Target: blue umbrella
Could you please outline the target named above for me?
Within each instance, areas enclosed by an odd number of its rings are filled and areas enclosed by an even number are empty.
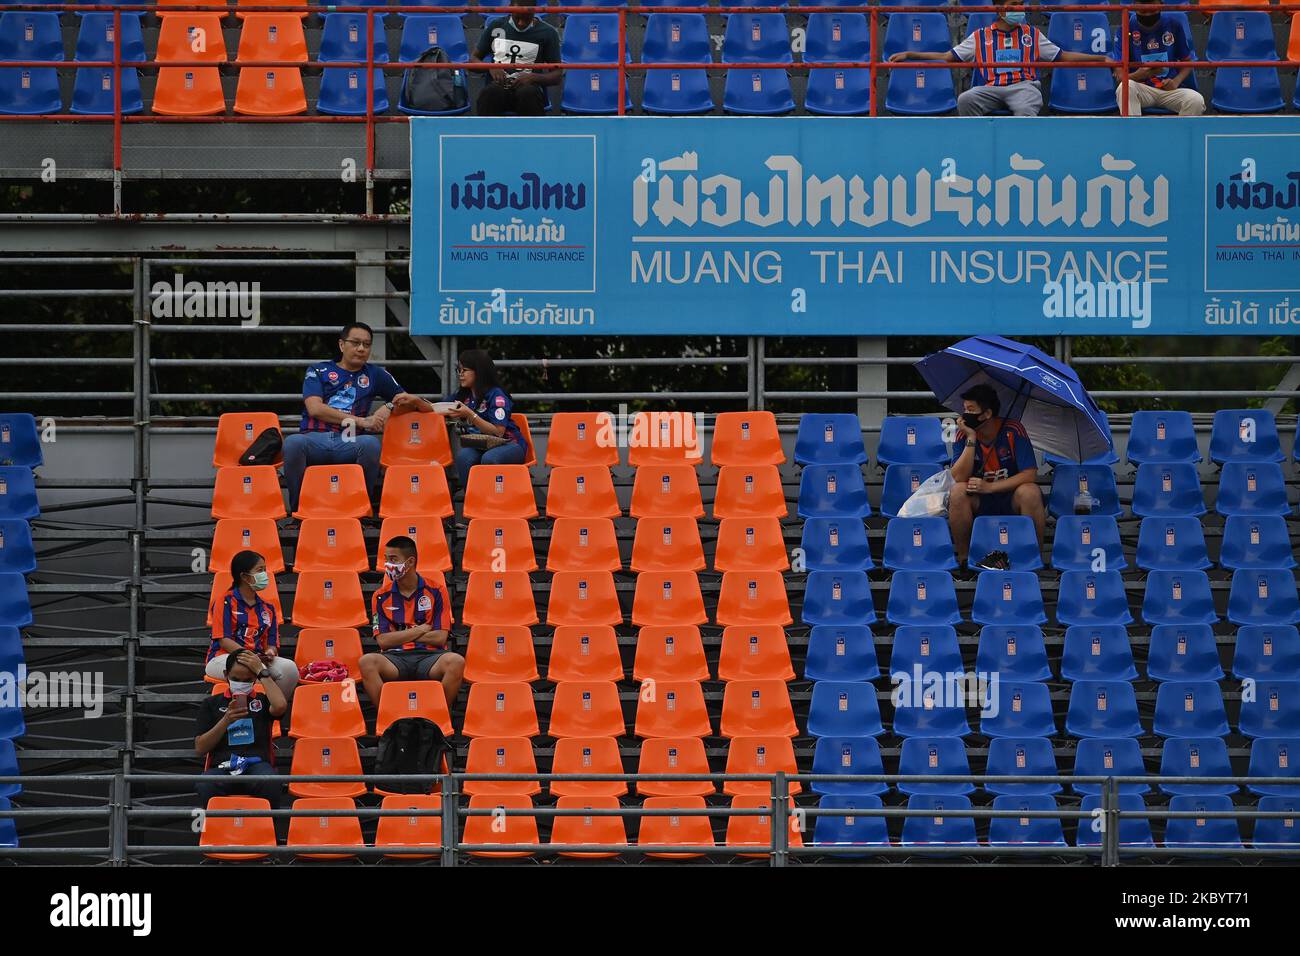
[[[1033,347],[999,336],[971,337],[923,358],[916,367],[944,406],[958,412],[962,410],[961,394],[977,384],[991,385],[1001,400],[1000,416],[1021,420],[1035,447],[1069,461],[1081,461],[1114,452],[1107,418],[1086,391],[1075,371]]]

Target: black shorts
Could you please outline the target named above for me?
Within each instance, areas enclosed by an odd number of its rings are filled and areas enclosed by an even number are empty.
[[[451,652],[449,648],[438,649],[414,648],[393,650],[382,653],[384,657],[395,665],[398,671],[398,680],[406,681],[428,679],[430,669],[441,656]]]

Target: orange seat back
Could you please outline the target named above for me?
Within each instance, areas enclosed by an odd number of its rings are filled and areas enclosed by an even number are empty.
[[[690,571],[647,572],[638,575],[633,605],[632,620],[635,626],[656,625],[683,625],[708,623],[697,574]]]
[[[287,845],[304,849],[298,855],[311,859],[342,859],[355,855],[350,853],[328,853],[310,852],[310,848],[327,846],[347,847],[364,845],[359,816],[314,816],[306,815],[290,817]],[[294,801],[293,807],[294,811],[355,810],[355,802],[350,798],[327,797],[323,798],[300,798]]]
[[[295,548],[294,571],[334,571],[359,573],[370,569],[361,523],[355,518],[308,518],[301,523]]]
[[[381,494],[379,513],[381,518],[397,517],[401,518],[422,517],[437,519],[451,517],[454,512],[446,473],[440,465],[393,465],[387,469]]]
[[[717,623],[721,625],[760,625],[764,624],[787,625],[792,623],[785,580],[780,571],[734,571],[724,573],[717,611]]]
[[[245,13],[240,33],[236,62],[243,64],[275,62],[308,62],[308,53],[301,15],[292,13],[264,13]]]
[[[465,624],[498,626],[511,625],[530,625],[538,623],[531,581],[527,572],[519,571],[492,572],[488,571],[470,572],[463,606],[462,617]]]
[[[653,625],[639,628],[633,668],[633,680],[640,681],[650,679],[658,681],[699,681],[711,679],[699,628],[695,625]]]
[[[374,846],[379,847],[440,847],[442,839],[442,822],[440,814],[402,816],[381,816],[377,826]],[[385,810],[406,809],[430,811],[441,811],[441,796],[433,794],[405,794],[385,796],[380,807]],[[405,858],[427,858],[434,854],[392,853],[385,856]]]
[[[631,500],[630,515],[635,518],[676,516],[692,518],[702,517],[704,513],[697,472],[694,467],[682,464],[644,466],[638,469],[635,476]]]
[[[462,571],[532,571],[537,569],[533,540],[529,523],[524,518],[476,518],[469,522],[462,558]]]
[[[550,841],[552,845],[572,846],[613,845],[628,843],[624,817],[615,815],[573,815],[554,817]],[[617,797],[595,796],[565,796],[558,799],[556,803],[557,809],[591,809],[614,810],[621,808]],[[584,859],[616,858],[619,852],[577,852],[560,850],[559,856]]]
[[[293,610],[294,620],[300,627],[360,627],[369,621],[358,575],[354,572],[342,571],[304,571],[299,573],[295,593]]]
[[[783,518],[789,513],[778,468],[774,466],[754,466],[731,465],[722,467],[719,471],[712,516],[718,519],[737,518],[753,519],[766,517]]]
[[[714,555],[714,570],[722,572],[733,571],[785,571],[790,565],[779,518],[762,518],[727,518],[720,522]]]
[[[229,571],[232,558],[240,551],[251,550],[261,554],[267,563],[267,571],[272,574],[283,572],[285,568],[279,534],[275,521],[270,518],[243,519],[237,518],[225,518],[217,521],[210,553],[208,571]]]
[[[795,679],[786,632],[780,625],[734,625],[725,628],[719,657],[718,680],[725,681],[762,679],[788,681]]]
[[[556,741],[552,762],[552,774],[622,774],[624,770],[617,740],[613,737],[565,737]],[[552,780],[549,785],[551,796],[596,797],[619,797],[627,792],[627,782],[618,780],[599,781],[595,780]]]
[[[673,464],[683,463],[693,467],[703,461],[701,439],[694,414],[684,412],[661,412],[639,412],[634,416],[628,440],[629,448],[629,464],[633,466]]]
[[[726,774],[772,774],[778,772],[793,774],[799,773],[792,741],[789,737],[777,735],[757,735],[733,738],[729,743],[726,770]],[[751,795],[769,797],[773,789],[770,781],[758,780],[733,780],[724,782],[724,792],[729,795]],[[801,792],[802,786],[798,781],[788,782],[786,792],[791,795]]]
[[[213,455],[213,468],[237,465],[240,457],[264,430],[271,428],[280,431],[279,415],[269,412],[239,412],[223,414],[219,417]],[[277,453],[276,464],[282,462],[282,455]]]
[[[611,572],[621,570],[622,565],[615,528],[611,518],[566,517],[556,519],[552,525],[550,542],[546,563],[549,571]]]
[[[277,473],[273,466],[260,466],[248,467],[226,466],[218,469],[214,487],[211,514],[215,519],[234,518],[247,521],[258,518],[279,519],[286,515],[285,504]]]
[[[388,467],[396,465],[427,465],[436,464],[448,469],[453,462],[445,416],[436,413],[407,411],[393,414],[388,420],[384,429],[381,451],[381,465]]]
[[[471,740],[464,772],[468,774],[514,774],[537,773],[537,768],[531,740],[525,737],[479,737]],[[483,795],[516,795],[532,796],[541,792],[541,785],[536,779],[499,781],[481,780],[465,780],[462,787],[463,792],[472,796]]]
[[[551,738],[578,737],[622,737],[626,732],[617,684],[612,681],[573,681],[556,684],[552,706],[551,717],[547,732]]]
[[[685,846],[708,847],[716,845],[710,817],[690,814],[691,810],[704,810],[706,806],[703,797],[677,796],[647,797],[643,802],[643,809],[681,810],[681,814],[641,816],[637,840],[641,846]],[[673,859],[695,858],[704,855],[699,853],[679,853],[653,852],[645,855],[652,858]]]
[[[555,628],[552,637],[547,676],[549,682],[593,680],[600,681],[618,681],[624,678],[622,662],[614,627],[610,625],[562,625]]]
[[[695,736],[647,738],[642,743],[637,773],[642,775],[679,773],[688,774],[707,774],[711,772],[703,740]],[[717,786],[710,780],[638,780],[635,785],[637,793],[643,796],[681,797],[702,797],[717,793]]]
[[[472,685],[468,697],[462,732],[466,737],[490,736],[535,737],[540,734],[531,687],[525,682],[480,682]]]
[[[363,469],[358,463],[337,465],[313,465],[306,468],[300,491],[298,509],[294,515],[300,519],[313,518],[369,518],[372,512]]]
[[[567,625],[588,626],[621,624],[623,620],[612,572],[590,572],[563,571],[555,573],[552,577],[547,609],[547,622],[549,626]]]
[[[359,687],[355,682],[347,681],[339,683],[321,683],[299,684],[294,690],[289,736],[293,738],[328,737],[362,737],[366,731],[358,696]]]
[[[633,571],[700,571],[706,568],[703,549],[698,526],[694,518],[675,516],[639,519],[637,523],[630,565]]]
[[[716,416],[712,438],[711,461],[714,466],[736,465],[780,465],[786,460],[774,415],[769,411],[722,412]]]
[[[225,3],[220,3],[223,13],[181,12],[170,13],[162,18],[159,33],[155,59],[160,62],[179,62],[184,63],[203,62],[220,63],[228,61],[221,24]]]
[[[512,413],[511,418],[512,422],[518,427],[526,445],[526,455],[523,467],[531,467],[538,463],[535,452],[535,448],[526,416],[521,413]]]
[[[433,680],[418,680],[414,681],[388,681],[383,684],[377,711],[375,732],[378,737],[396,720],[414,717],[424,718],[434,722],[448,738],[453,735],[454,731],[445,692],[441,682]]]
[[[494,520],[512,517],[529,519],[538,515],[536,501],[527,465],[494,465],[481,463],[470,469],[463,509],[465,518],[490,518]]]
[[[635,727],[635,735],[639,737],[704,737],[713,733],[700,683],[691,681],[644,681],[638,697]]]
[[[204,815],[199,846],[277,846],[273,817],[268,816],[252,816],[220,817]],[[209,799],[206,809],[210,811],[221,810],[271,810],[270,803],[267,799],[241,796],[217,796]],[[206,857],[227,861],[244,861],[262,859],[269,854],[263,853],[205,853]]]
[[[613,420],[609,412],[581,412],[577,413],[557,413],[551,417],[545,460],[546,466],[583,466],[610,467],[618,464],[619,456]]]
[[[298,632],[294,658],[295,662],[300,668],[314,661],[337,661],[347,668],[349,676],[356,680],[360,680],[359,660],[363,653],[360,636],[356,628],[304,628]]]
[[[727,847],[771,846],[773,841],[772,817],[770,813],[766,815],[729,816],[726,833],[726,843]],[[733,797],[731,808],[735,810],[772,809],[771,795],[742,795]],[[787,814],[787,846],[800,848],[803,844],[802,833],[797,824],[798,818],[793,814]],[[739,856],[766,858],[769,853],[747,853]]]
[[[363,773],[360,755],[355,739],[350,737],[302,738],[294,744],[291,772],[293,776],[316,775],[350,775]],[[367,792],[365,782],[300,782],[291,781],[287,790],[295,797],[357,797]]]
[[[610,471],[605,466],[562,466],[552,469],[548,480],[546,502],[546,515],[552,518],[576,518],[589,520],[620,517],[622,512],[618,503]]]
[[[788,689],[783,680],[741,680],[727,683],[724,695],[720,731],[723,737],[774,735],[793,737],[798,734]]]
[[[479,625],[472,627],[465,655],[464,678],[470,682],[487,681],[518,681],[531,682],[539,679],[532,633],[529,627],[517,625],[501,626]]]
[[[262,65],[242,67],[239,72],[234,108],[236,114],[251,116],[291,116],[306,112],[307,106],[301,69],[294,67],[275,67]]]
[[[523,844],[536,845],[540,843],[536,817],[528,815],[467,816],[461,841],[466,844]],[[469,809],[490,810],[498,809],[527,810],[532,808],[531,797],[516,795],[474,796],[470,798]],[[513,858],[531,856],[531,851],[470,851],[471,856],[494,858]]]

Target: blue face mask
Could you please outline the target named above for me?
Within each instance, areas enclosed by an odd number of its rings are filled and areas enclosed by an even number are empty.
[[[1002,16],[1005,21],[1012,24],[1021,24],[1025,22],[1026,18],[1026,13],[1022,10],[1008,10],[1003,12]]]

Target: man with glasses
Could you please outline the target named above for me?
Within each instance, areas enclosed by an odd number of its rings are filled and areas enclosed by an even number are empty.
[[[365,323],[353,322],[344,327],[338,342],[341,359],[314,364],[307,370],[303,387],[304,410],[299,433],[286,438],[283,451],[285,477],[289,492],[291,513],[297,510],[301,485],[306,468],[311,465],[356,463],[362,465],[372,500],[378,495],[381,441],[378,436],[392,410],[394,400],[406,394],[389,372],[368,362],[373,340],[372,330]],[[373,414],[368,414],[375,396],[384,399],[387,403]]]

